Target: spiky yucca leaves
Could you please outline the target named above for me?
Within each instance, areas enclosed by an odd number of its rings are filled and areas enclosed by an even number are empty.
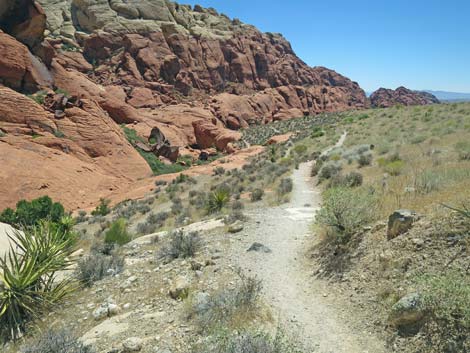
[[[28,322],[38,317],[44,309],[60,300],[76,288],[71,279],[58,280],[55,275],[59,271],[64,270],[72,264],[67,258],[72,252],[75,237],[65,234],[49,223],[45,222],[36,227],[26,229],[22,232],[15,231],[10,237],[12,244],[9,253],[0,259],[0,340],[6,341],[11,339],[16,340],[24,333]]]
[[[220,188],[210,194],[207,200],[206,205],[207,212],[210,214],[215,213],[221,211],[224,206],[229,202],[230,198],[230,193],[227,189],[223,188]]]

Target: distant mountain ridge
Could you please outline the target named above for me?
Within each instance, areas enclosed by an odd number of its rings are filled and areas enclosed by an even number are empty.
[[[447,91],[422,90],[425,92],[432,94],[442,101],[470,101],[470,93],[451,92]]]

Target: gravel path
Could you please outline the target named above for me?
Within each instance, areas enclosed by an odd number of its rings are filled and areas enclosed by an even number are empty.
[[[294,171],[293,176],[294,187],[290,203],[277,207],[259,209],[257,212],[251,214],[243,232],[242,246],[234,257],[241,267],[257,275],[263,281],[265,300],[272,305],[273,313],[279,317],[281,323],[291,331],[299,336],[309,347],[313,347],[315,352],[328,353],[378,353],[385,352],[383,345],[350,316],[348,308],[336,307],[335,293],[330,293],[324,285],[311,276],[305,256],[306,251],[313,241],[309,237],[313,235],[310,226],[320,205],[321,198],[320,193],[309,176],[312,162],[300,164],[300,169]],[[246,249],[256,240],[271,249],[272,253],[254,252],[247,252]],[[341,145],[347,135],[343,135],[337,145]]]

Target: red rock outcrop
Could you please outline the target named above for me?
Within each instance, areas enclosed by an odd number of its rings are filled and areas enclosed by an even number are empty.
[[[373,107],[384,108],[391,107],[395,105],[403,105],[407,106],[418,105],[422,105],[437,104],[441,102],[432,94],[426,92],[414,91],[408,89],[404,87],[398,87],[396,90],[381,88],[374,92],[370,97],[371,104]]]
[[[71,207],[82,207],[87,203],[93,203],[111,189],[119,191],[151,173],[145,161],[127,141],[119,125],[126,124],[147,140],[154,131],[159,131],[174,160],[178,149],[198,155],[195,149],[215,148],[228,153],[234,152],[234,142],[242,137],[236,130],[252,125],[324,112],[362,108],[369,105],[364,93],[358,84],[335,72],[322,67],[309,67],[295,55],[288,41],[279,34],[262,33],[253,27],[219,14],[214,10],[175,4],[164,0],[117,2],[102,0],[71,1],[67,0],[5,0],[6,7],[0,7],[0,81],[0,99],[0,161],[4,167],[1,172],[8,181],[0,186],[0,205],[13,205],[18,199],[47,194]],[[39,92],[48,94],[45,104],[40,105],[21,94]],[[66,96],[73,98],[67,105],[55,101]]]

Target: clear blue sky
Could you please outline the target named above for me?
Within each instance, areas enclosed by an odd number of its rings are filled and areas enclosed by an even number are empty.
[[[212,7],[232,18],[236,17],[247,23],[255,25],[264,32],[278,32],[283,34],[291,43],[298,56],[311,66],[325,66],[341,73],[356,81],[368,92],[380,87],[395,88],[401,85],[414,89],[427,89],[463,92],[470,92],[470,0],[320,0],[197,0],[177,0],[182,3]]]

